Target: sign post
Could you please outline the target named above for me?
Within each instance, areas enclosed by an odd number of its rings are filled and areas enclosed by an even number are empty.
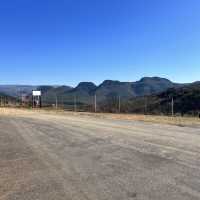
[[[40,107],[42,107],[41,100],[41,91],[35,91],[37,90],[33,91],[32,92],[32,106],[33,108],[38,107],[42,108]]]

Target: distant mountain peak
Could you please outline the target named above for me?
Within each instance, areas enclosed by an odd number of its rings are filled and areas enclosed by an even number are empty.
[[[84,90],[90,91],[93,90],[97,87],[93,82],[80,82],[76,88],[74,89],[77,90],[81,90],[79,89]]]
[[[139,80],[139,82],[153,81],[163,81],[172,82],[166,78],[163,78],[155,76],[153,77],[144,77]]]
[[[92,82],[80,82],[77,87],[88,86],[97,86]]]
[[[100,85],[103,86],[116,85],[120,84],[121,82],[117,80],[107,80],[103,81],[104,82]]]

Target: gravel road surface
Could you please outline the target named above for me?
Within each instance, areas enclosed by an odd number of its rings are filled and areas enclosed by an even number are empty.
[[[47,114],[38,112],[25,114],[0,115],[0,200],[151,200],[200,200],[200,128],[196,127],[183,127],[132,121],[96,118],[91,116],[71,115],[61,115]]]

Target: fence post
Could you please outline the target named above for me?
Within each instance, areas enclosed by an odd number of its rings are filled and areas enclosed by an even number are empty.
[[[76,103],[77,99],[76,101],[76,94],[74,97],[74,112],[78,111],[77,110],[77,101]]]
[[[147,97],[145,97],[145,116],[147,113],[147,105],[148,107],[147,102]]]
[[[119,108],[118,109],[120,110],[118,110],[120,114],[121,110],[121,98],[119,94],[119,106],[118,104]]]
[[[172,96],[171,105],[171,112],[173,118],[174,115],[174,98]]]
[[[94,97],[94,109],[96,114],[97,108],[97,104],[96,99],[97,101],[96,97],[96,93]]]
[[[55,94],[55,104],[57,110],[58,108],[58,101],[57,94]]]

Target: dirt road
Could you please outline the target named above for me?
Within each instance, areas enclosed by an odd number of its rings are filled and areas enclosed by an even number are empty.
[[[182,127],[141,122],[133,121],[95,118],[91,116],[71,115],[66,116],[41,113],[37,112],[31,112],[22,114],[13,113],[8,115],[0,114],[0,200],[133,200],[200,200],[200,128],[196,127]]]

